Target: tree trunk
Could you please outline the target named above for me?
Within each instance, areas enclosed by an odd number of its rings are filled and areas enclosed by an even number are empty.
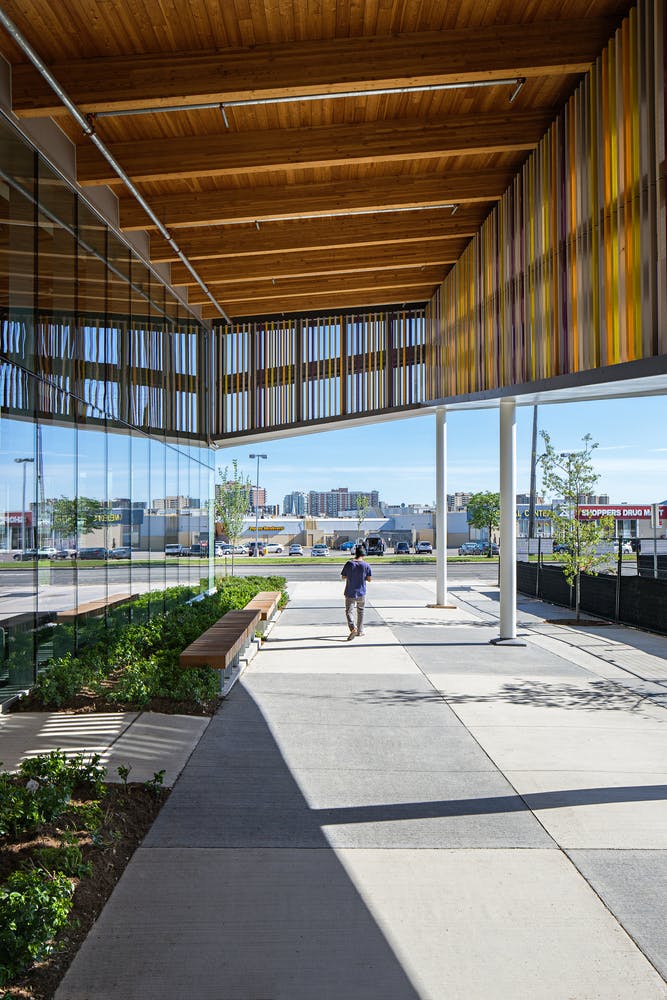
[[[577,572],[575,580],[575,609],[576,613],[575,617],[577,622],[581,621],[580,620],[580,574],[581,573]]]

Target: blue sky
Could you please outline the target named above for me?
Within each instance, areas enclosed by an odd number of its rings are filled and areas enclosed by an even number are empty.
[[[285,494],[294,490],[324,490],[343,485],[355,490],[378,489],[381,499],[389,503],[433,502],[435,496],[434,467],[435,418],[431,415],[315,434],[221,450],[216,461],[222,468],[234,458],[254,483],[257,464],[247,456],[252,452],[266,452],[269,460],[261,462],[260,485],[267,487],[269,503],[281,503]],[[667,396],[548,405],[539,408],[539,427],[548,431],[557,450],[576,450],[586,432],[599,443],[594,464],[599,475],[598,492],[609,494],[612,502],[655,503],[667,499]],[[448,414],[448,491],[498,490],[498,410],[454,411]],[[532,416],[531,407],[517,408],[518,492],[528,491]]]

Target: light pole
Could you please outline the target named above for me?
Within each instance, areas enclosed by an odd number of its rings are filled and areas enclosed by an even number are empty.
[[[28,463],[34,463],[34,458],[24,457],[26,458],[15,458],[14,460],[17,464],[21,464],[23,468],[22,490],[21,531],[21,548],[22,552],[25,552],[25,527],[26,513],[25,509],[26,503],[26,467]]]
[[[256,486],[255,501],[255,547],[254,554],[257,558],[259,555],[258,530],[258,518],[259,496],[259,475],[260,459],[268,459],[268,455],[264,454],[253,453],[248,456],[252,459],[256,457],[257,461]]]

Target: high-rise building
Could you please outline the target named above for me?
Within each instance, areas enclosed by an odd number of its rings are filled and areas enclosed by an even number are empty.
[[[369,505],[369,513],[381,514],[379,495],[377,490],[366,491],[362,490],[351,491],[348,487],[338,487],[324,492],[310,491],[308,496],[309,504],[309,513],[314,516],[337,516],[342,512],[355,512],[358,498],[367,497]]]
[[[459,491],[453,494],[447,494],[447,509],[450,511],[461,511],[466,509],[470,499],[473,494],[469,492],[463,492]]]
[[[306,493],[299,491],[295,491],[284,496],[283,505],[283,515],[292,514],[298,516],[304,516],[309,513],[309,499]]]

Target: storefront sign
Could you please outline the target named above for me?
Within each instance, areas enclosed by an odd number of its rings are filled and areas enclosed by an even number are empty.
[[[588,505],[579,505],[578,510],[578,516],[582,519],[597,519],[608,515],[616,519],[623,519],[650,520],[652,515],[652,505],[641,504],[639,505],[600,505],[596,506]],[[662,520],[667,517],[667,506],[659,506],[658,511],[659,516]]]
[[[260,532],[264,532],[279,533],[285,531],[284,526],[278,525],[261,525],[256,529],[254,525],[250,525],[252,526],[247,526],[247,530],[254,533],[257,529]]]
[[[24,523],[27,527],[32,525],[32,512],[28,511],[24,514],[18,510],[13,512],[5,512],[5,523],[9,525],[20,525]]]

